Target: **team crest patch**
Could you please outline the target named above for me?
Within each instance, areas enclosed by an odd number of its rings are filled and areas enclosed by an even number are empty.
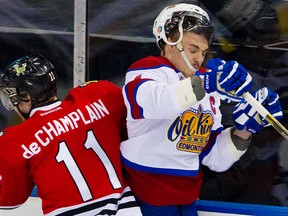
[[[181,151],[191,152],[200,154],[207,143],[212,129],[213,123],[213,118],[211,112],[204,112],[202,106],[200,105],[197,112],[190,110],[185,111],[181,116],[177,117],[173,123],[170,127],[168,131],[168,140],[174,141],[179,138],[181,138],[176,145],[176,148]]]

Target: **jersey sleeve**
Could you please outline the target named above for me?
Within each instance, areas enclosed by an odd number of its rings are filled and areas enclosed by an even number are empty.
[[[184,79],[180,81],[178,76],[175,70],[165,65],[154,68],[133,70],[128,72],[126,76],[126,83],[123,88],[123,93],[126,105],[128,109],[128,118],[137,119],[142,119],[146,118],[155,119],[168,119],[173,118],[193,104],[190,103],[190,98],[194,99],[192,87],[190,78]]]
[[[239,160],[241,156],[245,153],[245,151],[241,151],[236,148],[231,138],[231,131],[230,133],[231,128],[227,128],[226,130],[220,131],[220,130],[211,135],[212,143],[213,141],[213,146],[210,151],[203,152],[204,156],[202,161],[202,164],[207,166],[212,170],[218,172],[226,171],[228,169],[237,161]]]
[[[17,164],[16,162],[14,165],[13,161],[8,161],[2,156],[0,156],[0,208],[14,208],[18,207],[26,201],[31,193],[34,186],[32,180],[29,175],[26,163]]]
[[[231,166],[246,152],[237,150],[231,138],[230,132],[230,128],[224,129],[222,122],[222,115],[220,110],[221,100],[213,97],[215,101],[215,109],[214,122],[209,140],[203,151],[199,156],[202,164],[208,166],[211,170],[215,171],[220,172],[227,170]]]

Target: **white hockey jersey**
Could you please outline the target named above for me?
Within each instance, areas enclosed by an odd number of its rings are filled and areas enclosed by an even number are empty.
[[[192,90],[190,78],[185,78],[181,72],[177,71],[169,61],[163,57],[154,57],[150,56],[140,60],[132,65],[126,75],[125,84],[122,91],[128,112],[127,120],[128,140],[121,143],[121,150],[122,160],[126,167],[129,167],[128,171],[133,170],[139,172],[144,175],[156,174],[183,177],[197,177],[199,172],[201,163],[207,166],[212,170],[217,171],[223,171],[228,169],[234,162],[238,160],[245,151],[238,151],[231,140],[230,132],[230,128],[224,130],[221,121],[222,116],[219,109],[220,103],[220,99],[208,94],[199,102],[185,107],[183,101],[187,101],[187,97],[192,94]],[[130,172],[132,189],[137,187],[137,179],[133,179],[133,173]],[[136,196],[142,196],[136,192]],[[144,197],[142,200],[148,201]]]

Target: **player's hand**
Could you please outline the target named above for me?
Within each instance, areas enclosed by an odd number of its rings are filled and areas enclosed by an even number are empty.
[[[237,129],[242,130],[243,130],[245,127],[247,131],[251,133],[255,133],[259,132],[262,128],[271,125],[262,117],[261,117],[253,107],[245,101],[243,101],[238,103],[235,107],[233,111],[233,120],[235,125]],[[283,116],[278,94],[266,87],[264,87],[259,90],[252,93],[253,97],[258,101],[278,120],[280,120]]]
[[[227,103],[232,101],[236,102],[243,101],[243,97],[241,96],[244,92],[248,92],[252,85],[252,77],[242,65],[235,61],[229,61],[225,62],[219,58],[213,58],[208,61],[206,67],[211,71],[204,73],[204,88],[206,92],[210,93],[215,94],[220,97],[221,100],[225,100]]]

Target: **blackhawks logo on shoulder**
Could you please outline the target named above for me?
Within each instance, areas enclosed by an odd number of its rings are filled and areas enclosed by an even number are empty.
[[[7,131],[1,131],[0,133],[0,137],[4,135],[6,132]]]
[[[80,85],[80,88],[87,86],[88,84],[95,83],[99,82],[99,80],[91,80],[93,81],[88,81]]]

